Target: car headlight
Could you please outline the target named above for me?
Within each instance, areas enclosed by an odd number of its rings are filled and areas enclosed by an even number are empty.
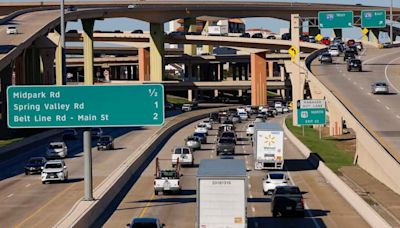
[[[62,172],[58,172],[58,176],[64,176],[64,173]]]

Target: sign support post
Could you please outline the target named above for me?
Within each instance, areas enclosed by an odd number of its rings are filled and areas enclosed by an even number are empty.
[[[91,138],[91,134],[90,129],[86,128],[85,127],[83,134],[84,157],[84,200],[87,201],[92,201],[94,200],[93,195],[93,191],[92,170],[92,157]]]

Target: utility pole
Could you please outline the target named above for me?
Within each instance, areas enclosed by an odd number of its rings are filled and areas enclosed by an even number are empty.
[[[391,0],[390,11],[390,40],[391,42],[389,43],[393,44],[393,37],[394,39],[393,34],[393,0]]]
[[[64,0],[61,0],[60,9],[60,34],[60,38],[62,57],[61,61],[62,73],[62,85],[66,85],[67,80],[66,71],[66,66],[65,47],[65,31],[64,12]]]

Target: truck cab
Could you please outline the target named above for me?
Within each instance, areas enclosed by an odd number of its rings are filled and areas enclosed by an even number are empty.
[[[167,193],[168,192],[178,193],[181,191],[180,180],[180,175],[179,170],[180,172],[179,159],[178,157],[177,162],[175,169],[160,169],[159,160],[160,159],[156,158],[156,171],[154,183],[154,195],[158,195],[159,192]]]

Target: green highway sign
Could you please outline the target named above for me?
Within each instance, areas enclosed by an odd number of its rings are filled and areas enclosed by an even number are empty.
[[[320,29],[324,28],[335,29],[345,28],[349,28],[353,27],[353,21],[354,15],[352,11],[323,11],[318,13],[318,17],[319,27]]]
[[[162,85],[158,84],[150,85],[122,85],[100,86],[11,86],[7,88],[7,102],[8,124],[9,128],[54,128],[77,127],[118,127],[133,126],[162,125],[164,122],[164,89]]]
[[[361,27],[366,28],[381,28],[386,27],[386,11],[384,10],[365,10],[361,11]]]
[[[297,114],[298,124],[301,125],[325,125],[326,123],[326,105],[325,100],[299,100],[297,104]]]

